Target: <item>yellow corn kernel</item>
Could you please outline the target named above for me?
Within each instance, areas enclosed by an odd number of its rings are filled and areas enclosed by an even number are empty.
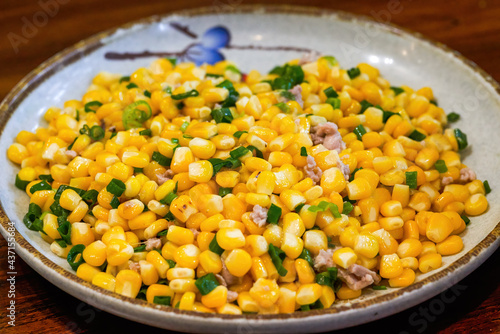
[[[154,250],[147,253],[146,260],[147,261],[153,265],[156,269],[158,273],[160,278],[166,278],[168,270],[170,269],[170,266],[163,256],[161,255],[156,251]],[[162,250],[162,255],[163,253],[163,248]],[[164,247],[165,248],[166,244]]]
[[[196,269],[199,263],[199,259],[200,251],[198,247],[192,244],[186,244],[178,247],[174,255],[174,259],[178,266],[187,268]]]
[[[412,257],[416,257],[419,256],[422,251],[422,244],[418,239],[410,238],[411,239],[406,239],[401,242],[398,247],[397,253],[400,258]]]
[[[473,193],[465,202],[465,211],[467,215],[474,216],[480,215],[486,211],[488,207],[488,202],[486,198],[483,194],[479,193]]]
[[[391,279],[389,278],[394,278],[401,275],[403,271],[403,269],[401,261],[397,254],[393,254],[389,255],[383,255],[380,261],[380,270],[379,272],[381,277]]]
[[[337,292],[336,294],[338,298],[342,300],[358,298],[361,295],[362,291],[363,290],[353,290],[349,288],[345,285],[343,285]]]
[[[226,287],[219,285],[213,290],[209,293],[201,297],[201,301],[203,305],[210,308],[214,308],[221,307],[226,304],[227,300],[227,295],[228,291]]]
[[[446,215],[439,213],[434,213],[429,217],[426,229],[426,235],[428,239],[436,243],[440,242],[444,240],[453,232],[454,228],[452,221]]]
[[[350,248],[348,247],[343,247],[343,248],[336,250],[333,255],[333,260],[335,264],[345,269],[347,269],[350,265],[355,264],[357,260],[357,256],[355,252]]]
[[[297,291],[296,296],[296,300],[297,304],[302,305],[308,305],[313,303],[317,301],[321,296],[323,292],[322,286],[316,283],[312,283],[314,284],[302,284]]]
[[[189,179],[192,181],[200,183],[207,182],[212,178],[213,174],[213,168],[211,163],[207,160],[200,160],[189,164]]]
[[[412,196],[408,205],[408,207],[409,207],[419,212],[422,211],[426,211],[430,209],[431,207],[431,202],[429,197],[426,193],[422,192],[417,192],[412,195]]]
[[[356,253],[369,258],[373,258],[377,255],[379,251],[379,247],[377,239],[373,236],[365,234],[360,235],[356,235],[354,238],[354,246],[353,248]]]
[[[92,266],[86,263],[82,263],[78,268],[76,272],[76,275],[84,280],[88,282],[92,282],[92,281],[95,276],[96,275],[101,272],[99,269]]]
[[[389,285],[394,288],[401,287],[405,287],[411,285],[415,280],[415,273],[412,269],[408,268],[404,268],[401,275],[389,279]]]
[[[90,225],[86,223],[74,223],[72,224],[71,233],[71,241],[73,245],[82,244],[86,246],[90,245],[95,239],[95,237]]]
[[[399,216],[395,216],[397,217],[387,217],[381,218],[379,219],[379,223],[381,227],[388,231],[392,231],[403,227],[404,223],[403,219]]]
[[[347,184],[346,188],[348,196],[350,200],[358,200],[370,197],[372,193],[372,188],[369,182],[369,181],[364,178],[358,178]]]
[[[109,241],[106,248],[107,260],[108,264],[112,266],[118,266],[124,263],[130,259],[134,253],[133,247],[129,245],[126,241],[119,239],[114,239]]]
[[[277,283],[273,280],[263,278],[259,278],[253,285],[249,292],[250,297],[257,302],[259,306],[264,308],[268,308],[274,305],[278,300],[280,294],[279,291],[279,287]]]
[[[115,284],[116,280],[114,276],[107,273],[101,272],[100,272],[95,275],[94,276],[92,280],[92,284],[100,287],[109,291],[114,292],[115,288]]]
[[[303,259],[299,258],[295,260],[295,269],[300,283],[303,284],[313,283],[315,280],[315,273],[313,269],[307,261]]]
[[[127,297],[134,298],[136,297],[140,290],[142,281],[140,276],[137,272],[130,270],[122,270],[116,275],[115,292]]]
[[[194,235],[192,231],[186,228],[174,225],[172,225],[168,227],[167,240],[168,240],[178,245],[182,245],[193,244],[194,240]]]
[[[221,272],[222,268],[222,262],[220,256],[208,250],[204,250],[200,255],[199,258],[199,262],[205,272],[217,274],[217,273]]]
[[[460,252],[463,248],[464,247],[463,242],[461,237],[456,235],[452,235],[450,236],[444,240],[436,244],[436,249],[438,253],[444,256],[451,255],[453,255]]]
[[[328,241],[325,232],[318,230],[308,230],[303,235],[304,244],[304,248],[308,249],[311,253],[315,255],[319,254],[321,249],[326,250],[328,247]]]
[[[323,189],[324,194],[328,196],[333,192],[340,192],[344,190],[347,184],[344,176],[340,169],[336,167],[332,167],[323,172],[321,177],[320,184]],[[364,180],[362,181],[357,181],[363,186],[369,185],[368,181]],[[356,195],[358,190],[366,190],[364,189],[358,189],[356,186]],[[355,190],[352,187],[351,190]],[[359,195],[364,195],[360,193]]]
[[[252,265],[252,260],[250,255],[245,250],[239,249],[234,249],[229,252],[224,262],[229,272],[233,275],[237,277],[243,277],[250,269]]]
[[[434,253],[430,253],[420,257],[419,262],[419,269],[422,273],[426,273],[432,270],[434,270],[440,267],[441,267],[442,262],[442,258],[441,254]]]
[[[235,171],[222,171],[216,174],[216,181],[219,186],[227,188],[234,188],[240,181],[240,173]]]
[[[222,228],[216,233],[217,242],[219,246],[226,250],[230,250],[238,248],[241,248],[245,246],[246,242],[245,238],[243,234],[240,229],[234,228]]]
[[[83,258],[85,262],[92,266],[97,267],[101,266],[105,262],[107,257],[106,250],[106,244],[99,240],[88,245],[84,250],[82,254]]]
[[[186,222],[189,217],[194,214],[198,212],[198,210],[192,201],[189,196],[183,195],[173,200],[170,208],[170,212],[178,219],[183,222]]]
[[[146,298],[149,303],[153,303],[154,301],[154,297],[170,297],[172,301],[174,298],[174,294],[175,294],[169,286],[161,284],[153,284],[148,287],[148,288],[146,292]]]

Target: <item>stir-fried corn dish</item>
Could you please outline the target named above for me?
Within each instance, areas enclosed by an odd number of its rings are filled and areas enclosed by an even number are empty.
[[[476,173],[461,162],[460,151],[467,147],[467,137],[461,130],[448,127],[461,116],[440,109],[429,86],[415,90],[407,86],[393,87],[373,66],[363,63],[345,71],[332,56],[296,59],[264,75],[254,70],[244,75],[233,63],[223,61],[214,65],[176,64],[175,59],[160,59],[126,77],[102,72],[95,77],[81,100],[65,101],[63,108],[50,107],[43,116],[48,125],[33,132],[21,131],[7,151],[8,159],[21,167],[14,183],[30,197],[29,209],[23,221],[29,230],[37,231],[55,255],[66,259],[79,278],[117,294],[186,310],[227,314],[275,314],[333,307],[336,299],[352,299],[372,291],[410,286],[419,275],[442,267],[442,257],[459,253],[464,247],[461,235],[472,217],[487,211],[489,184],[476,179]]]

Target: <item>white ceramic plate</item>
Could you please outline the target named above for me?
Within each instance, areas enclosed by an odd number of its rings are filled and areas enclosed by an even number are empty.
[[[253,7],[241,6],[230,12],[214,8],[186,11],[161,17],[153,17],[94,36],[58,54],[40,66],[20,82],[0,105],[0,126],[3,130],[0,140],[0,148],[4,153],[19,130],[33,130],[43,122],[43,113],[50,106],[62,106],[64,101],[81,97],[93,76],[102,71],[130,74],[134,69],[149,64],[154,58],[149,57],[124,60],[109,59],[129,53],[142,53],[146,50],[163,55],[172,54],[197,61],[213,61],[223,57],[235,61],[244,72],[256,68],[264,73],[276,65],[301,56],[305,50],[314,50],[337,57],[343,67],[350,68],[361,62],[373,63],[394,86],[405,84],[415,88],[431,85],[439,103],[447,112],[454,111],[461,115],[461,120],[455,124],[469,135],[470,149],[466,150],[464,162],[476,171],[480,179],[488,179],[494,191],[488,197],[491,206],[486,214],[473,220],[462,236],[466,247],[457,255],[445,257],[441,269],[419,276],[415,284],[407,288],[364,292],[362,297],[350,302],[340,302],[330,309],[291,314],[234,316],[201,314],[179,310],[122,297],[91,285],[76,277],[65,261],[52,254],[48,245],[34,232],[27,230],[21,220],[28,207],[28,197],[13,186],[17,168],[7,160],[5,153],[0,155],[4,176],[0,180],[0,198],[2,209],[0,231],[8,239],[8,220],[14,221],[18,232],[11,232],[15,239],[17,253],[33,268],[51,282],[72,295],[92,305],[117,315],[146,324],[175,330],[219,333],[237,331],[278,333],[311,332],[337,329],[371,321],[411,307],[439,293],[459,281],[480,265],[498,246],[500,207],[499,203],[500,185],[494,168],[500,165],[500,133],[497,129],[500,122],[500,89],[495,81],[472,63],[443,46],[398,28],[377,23],[361,17],[318,9],[294,7]]]

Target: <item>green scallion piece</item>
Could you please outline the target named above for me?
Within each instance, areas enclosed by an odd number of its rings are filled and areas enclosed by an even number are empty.
[[[134,174],[138,174],[143,173],[143,168],[140,168],[134,167]]]
[[[228,108],[216,108],[211,111],[211,115],[217,124],[218,123],[229,123],[233,120],[233,116],[230,109]]]
[[[119,83],[125,82],[129,82],[130,80],[130,76],[123,76],[119,79]]]
[[[461,150],[465,149],[468,145],[467,135],[457,128],[458,129],[454,129],[454,134],[456,138],[458,146],[458,149]]]
[[[166,260],[169,265],[170,268],[174,268],[176,266],[176,262],[172,260],[168,259]]]
[[[283,102],[280,102],[274,105],[279,108],[282,112],[286,113],[290,112],[290,108],[287,104]]]
[[[309,250],[305,248],[304,247],[300,255],[299,254],[299,258],[303,259],[307,261],[311,267],[314,267],[314,261],[312,256]]]
[[[137,247],[133,248],[134,252],[134,253],[143,252],[146,250],[146,245],[144,244],[145,245],[141,245]]]
[[[123,111],[122,120],[125,130],[128,130],[132,128],[142,127],[142,124],[149,119],[152,115],[152,110],[150,106],[145,100],[140,100],[135,102],[128,105]]]
[[[267,218],[266,221],[271,224],[278,224],[278,222],[280,218],[282,213],[282,209],[278,206],[274,204],[271,204],[267,214]]]
[[[486,179],[483,183],[485,190],[485,194],[489,194],[491,192],[491,188],[488,181]]]
[[[246,147],[242,146],[239,147],[231,151],[230,152],[230,156],[235,159],[245,156],[246,154],[250,152]]]
[[[360,103],[361,107],[360,114],[362,114],[370,107],[374,107],[372,106],[374,105],[369,102],[365,100],[362,100]]]
[[[128,89],[138,88],[138,86],[134,83],[130,83],[125,87]]]
[[[470,220],[469,217],[465,216],[466,215],[461,215],[462,220],[464,221],[466,225],[469,225],[470,224]]]
[[[171,158],[169,158],[165,156],[159,152],[158,151],[154,151],[152,155],[152,160],[163,166],[170,166],[171,162]]]
[[[68,221],[63,217],[58,217],[58,221],[59,225],[57,229],[62,239],[68,244],[72,244],[71,241],[71,230],[72,226],[70,222]]]
[[[286,257],[286,254],[281,249],[276,247],[272,244],[269,244],[269,247],[268,252],[277,271],[280,276],[286,276],[288,272],[288,270],[283,267],[283,261]]]
[[[120,202],[118,198],[119,197],[113,196],[112,200],[111,200],[110,204],[113,209],[117,209],[120,204]]]
[[[391,86],[390,89],[393,90],[393,91],[396,97],[397,96],[400,94],[405,92],[404,89],[403,89],[399,87],[397,87]]]
[[[91,113],[96,113],[97,109],[104,104],[100,103],[102,102],[96,101],[92,101],[87,103],[84,105],[84,110],[86,113],[93,112]]]
[[[209,274],[203,276],[199,278],[195,281],[195,285],[198,289],[202,295],[206,295],[213,291],[218,285],[219,287],[219,283],[217,279],[213,273],[209,273]]]
[[[166,230],[163,230],[157,233],[157,237],[159,237],[166,236],[168,233],[168,229],[164,229]]]
[[[174,100],[181,100],[190,97],[194,97],[199,96],[199,92],[196,90],[194,89],[188,92],[182,93],[181,94],[171,95],[171,98]]]
[[[106,188],[107,191],[112,194],[118,197],[120,197],[126,189],[125,183],[119,179],[113,178],[109,183]]]
[[[327,55],[328,56],[324,56],[319,59],[323,59],[326,60],[329,64],[330,66],[334,66],[338,65],[338,62],[335,57]]]
[[[376,290],[387,290],[387,287],[383,285],[375,285],[371,287],[373,288],[371,289]]]
[[[406,179],[406,185],[408,185],[410,189],[416,189],[417,187],[417,171],[410,171],[412,172],[407,172],[405,173]]]
[[[347,69],[347,73],[351,80],[359,76],[361,73],[360,69],[357,67],[355,67],[348,70]]]
[[[59,245],[61,248],[65,248],[67,247],[67,243],[62,239],[55,239],[55,240]]]
[[[160,199],[160,203],[167,205],[170,205],[174,199],[178,197],[176,193],[174,192],[169,192],[161,201]]]
[[[338,93],[330,86],[324,90],[323,91],[326,97],[329,98],[336,98],[338,97]]]
[[[31,181],[25,181],[21,179],[20,178],[18,174],[16,175],[15,186],[19,189],[25,191],[27,186]]]
[[[98,125],[94,125],[89,131],[89,136],[92,140],[97,141],[103,139],[105,135],[105,131],[99,126]]]
[[[308,153],[306,147],[301,147],[300,154],[300,156],[307,157],[308,155]]]
[[[434,167],[440,173],[444,173],[448,171],[448,169],[444,160],[437,160]]]
[[[231,193],[232,192],[232,188],[230,188],[220,187],[219,190],[219,196],[223,197]]]
[[[144,96],[149,97],[147,98],[151,98],[151,92],[147,90],[144,91]]]
[[[179,139],[177,138],[173,138],[172,137],[171,142],[177,144],[179,143]]]
[[[349,182],[353,181],[355,176],[356,172],[364,168],[362,167],[361,167],[354,169],[354,170],[351,174],[349,180]]]
[[[140,130],[139,135],[146,136],[152,136],[152,130],[150,129],[146,129],[141,131]]]
[[[47,190],[52,190],[52,186],[45,181],[42,181],[34,185],[30,188],[30,191],[32,194],[38,191]]]
[[[217,78],[222,77],[224,76],[220,74],[210,73],[206,73],[206,77],[210,77]]]
[[[161,305],[170,306],[171,304],[171,296],[154,296],[153,303]]]
[[[184,133],[188,127],[190,123],[189,122],[185,122],[181,125],[180,130]]]
[[[333,98],[329,97],[331,98],[327,98],[326,103],[331,105],[333,108],[334,109],[340,109],[341,103],[340,99],[338,98]]]
[[[362,141],[362,136],[367,133],[366,130],[363,125],[359,124],[353,131],[353,133],[357,136],[358,140]]]
[[[89,207],[91,207],[95,204],[97,203],[97,198],[99,193],[97,190],[93,189],[87,191],[83,194],[82,199],[83,200],[88,204],[89,204]]]
[[[221,255],[224,251],[225,250],[221,247],[219,245],[216,238],[216,233],[214,237],[212,240],[209,245],[209,250],[216,254]]]
[[[244,133],[248,133],[248,131],[238,131],[233,134],[234,137],[239,139]]]
[[[354,208],[354,206],[349,202],[344,202],[343,205],[343,209],[342,214],[349,215],[347,214],[351,213]]]
[[[169,57],[165,58],[171,63],[173,67],[175,67],[177,62],[177,59],[175,58]]]
[[[67,261],[73,270],[76,271],[81,264],[85,263],[84,259],[82,254],[85,248],[84,244],[79,244],[72,247],[67,256]]]
[[[447,115],[447,121],[450,123],[458,121],[460,119],[460,115],[454,112],[453,112]]]
[[[417,130],[414,130],[408,137],[416,141],[421,141],[425,139],[426,137],[427,136]]]
[[[39,179],[45,181],[49,183],[52,183],[54,180],[52,176],[50,175],[52,174],[41,174],[43,175],[39,175]]]

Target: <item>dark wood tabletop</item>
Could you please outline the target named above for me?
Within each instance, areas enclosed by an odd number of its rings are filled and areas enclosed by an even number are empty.
[[[42,62],[56,53],[91,35],[127,22],[157,14],[164,14],[175,10],[205,6],[235,7],[241,4],[259,3],[259,1],[241,0],[152,0],[148,1],[116,0],[42,0],[38,1],[16,0],[1,0],[0,5],[0,100],[4,97],[22,77]],[[260,3],[307,5],[346,11],[365,15],[384,22],[390,22],[421,33],[458,51],[481,67],[500,82],[500,0],[364,0],[352,1],[330,0],[280,0]],[[8,326],[6,315],[8,287],[7,280],[7,243],[0,237],[0,333],[130,333],[135,332],[162,333],[166,332],[117,317],[92,307],[67,294],[44,279],[17,257],[15,264],[17,273],[15,277],[16,295],[16,327]],[[500,252],[498,251],[474,272],[447,291],[421,304],[386,318],[342,331],[348,333],[382,332],[386,334],[393,333],[500,333],[500,288],[498,276],[500,265]],[[33,30],[28,30],[26,22],[38,22]]]

